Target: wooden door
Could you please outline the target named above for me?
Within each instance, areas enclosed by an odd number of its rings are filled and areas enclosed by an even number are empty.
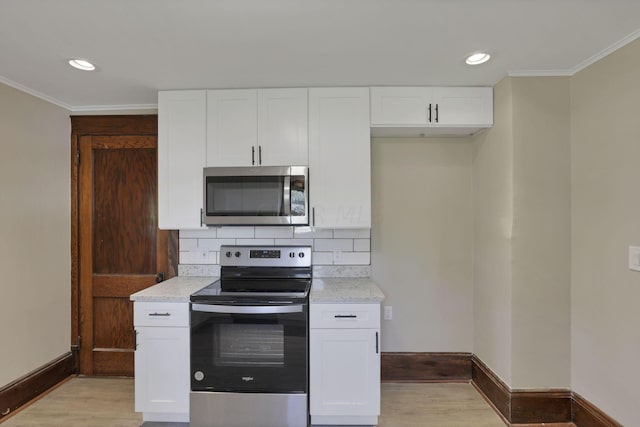
[[[79,373],[87,375],[102,375],[133,376],[135,339],[133,324],[133,303],[128,299],[131,294],[155,284],[163,272],[166,278],[175,275],[175,268],[170,260],[169,240],[171,232],[158,230],[157,215],[157,135],[85,135],[79,134],[75,139],[78,151],[77,184],[77,281],[78,325]]]

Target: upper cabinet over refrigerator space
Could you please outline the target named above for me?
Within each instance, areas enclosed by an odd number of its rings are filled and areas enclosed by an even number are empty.
[[[371,87],[371,119],[372,135],[377,136],[409,136],[470,135],[493,125],[493,91],[491,87]]]
[[[292,89],[253,89],[231,90],[207,90],[207,166],[308,166],[308,135],[307,88],[294,88]]]

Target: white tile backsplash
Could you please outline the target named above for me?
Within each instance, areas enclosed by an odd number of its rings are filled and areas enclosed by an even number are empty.
[[[197,230],[180,230],[180,238],[213,238],[217,237],[217,228],[213,227]]]
[[[195,251],[179,251],[179,264],[217,264],[217,253],[204,250],[197,250]]]
[[[200,238],[198,241],[198,249],[203,250],[215,251],[219,251],[221,245],[236,245],[236,239],[230,238],[225,239],[221,238],[208,239]],[[180,246],[180,251],[184,250]]]
[[[297,246],[295,245],[305,246],[309,246],[313,247],[313,243],[314,243],[313,239],[275,239],[275,244],[278,245],[290,245]]]
[[[194,251],[198,249],[198,239],[194,238],[179,238],[179,245],[180,251]]]
[[[180,248],[180,256],[179,275],[197,276],[202,275],[219,275],[220,245],[294,245],[311,246],[313,251],[312,260],[314,271],[324,275],[352,274],[356,276],[367,275],[370,270],[370,229],[317,229],[309,227],[210,227],[205,230],[181,230],[179,238]]]
[[[370,265],[370,252],[343,252],[338,255],[334,253],[334,265]]]
[[[255,238],[279,238],[292,239],[294,236],[294,232],[293,227],[255,227]]]
[[[217,233],[217,237],[222,238],[255,238],[255,227],[249,226],[251,227],[222,227],[218,228]]]
[[[354,239],[354,252],[370,252],[370,239]]]
[[[256,238],[252,239],[242,239],[238,238],[240,239],[236,239],[236,244],[239,245],[253,245],[257,246],[262,245],[275,245],[274,241],[275,241],[273,238],[269,239],[264,238],[260,239]]]
[[[294,232],[295,238],[333,238],[333,229],[317,229],[310,227],[295,227]]]
[[[314,239],[314,249],[317,251],[353,251],[354,246],[353,243],[353,239]]]
[[[313,252],[312,255],[312,261],[313,265],[332,265],[333,263],[333,253],[331,252]]]
[[[335,229],[333,233],[333,238],[370,238],[370,229]]]

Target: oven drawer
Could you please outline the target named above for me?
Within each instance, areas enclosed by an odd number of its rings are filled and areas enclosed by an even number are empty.
[[[171,326],[184,327],[189,326],[189,304],[185,302],[176,303],[154,302],[134,302],[134,326]]]
[[[314,329],[329,328],[372,328],[377,329],[380,325],[380,305],[376,303],[374,304],[323,304],[310,304],[310,328]]]

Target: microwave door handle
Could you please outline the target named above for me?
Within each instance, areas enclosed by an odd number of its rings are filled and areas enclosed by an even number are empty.
[[[289,217],[291,216],[291,201],[290,197],[291,181],[291,176],[285,176],[283,184],[283,212],[284,216]]]
[[[214,313],[237,314],[274,314],[295,313],[303,312],[303,305],[277,306],[229,306],[221,305],[199,304],[192,304],[191,307],[192,311]]]

